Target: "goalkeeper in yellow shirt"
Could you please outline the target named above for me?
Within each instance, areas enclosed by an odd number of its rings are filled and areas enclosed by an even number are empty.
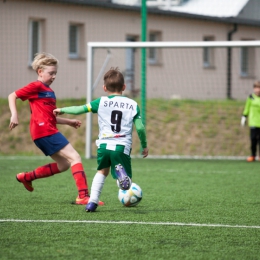
[[[253,88],[253,93],[249,95],[246,101],[246,102],[241,120],[241,125],[244,126],[246,122],[247,121],[248,121],[248,125],[250,128],[251,153],[251,155],[247,159],[248,162],[252,162],[256,160],[257,152],[257,145],[259,145],[259,154],[260,152],[260,81],[258,81],[254,83]]]

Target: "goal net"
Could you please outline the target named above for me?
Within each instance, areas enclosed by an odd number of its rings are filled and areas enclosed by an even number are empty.
[[[103,74],[112,67],[118,67],[125,77],[126,89],[124,94],[136,100],[141,108],[142,115],[145,119],[145,123],[150,155],[169,157],[174,156],[239,157],[249,155],[249,132],[247,127],[241,127],[240,120],[247,96],[252,93],[254,81],[260,80],[260,41],[204,41],[202,42],[89,42],[87,49],[87,102],[104,95],[103,88]],[[86,158],[91,158],[95,153],[95,141],[98,135],[97,117],[88,112],[86,128]],[[133,129],[133,146],[132,155],[140,156],[140,147],[137,135]]]

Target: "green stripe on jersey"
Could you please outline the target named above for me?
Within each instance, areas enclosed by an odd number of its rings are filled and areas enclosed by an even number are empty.
[[[125,147],[124,145],[118,145],[117,143],[115,150],[115,151],[124,153]],[[101,143],[99,148],[104,149],[106,149],[107,145],[108,144],[103,143],[102,145]]]

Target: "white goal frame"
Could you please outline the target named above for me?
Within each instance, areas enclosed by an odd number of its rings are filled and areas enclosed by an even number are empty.
[[[213,47],[217,48],[246,47],[260,47],[260,41],[197,41],[193,42],[189,41],[187,42],[88,42],[87,47],[87,103],[92,102],[93,80],[93,67],[94,53],[94,49],[101,48],[111,49],[112,48],[194,48]],[[92,113],[86,113],[86,135],[85,154],[85,158],[89,159],[92,158]]]

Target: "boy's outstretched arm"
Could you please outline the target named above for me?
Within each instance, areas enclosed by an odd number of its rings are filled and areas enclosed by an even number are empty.
[[[80,106],[74,106],[61,108],[57,108],[53,110],[53,112],[55,116],[60,115],[65,113],[68,114],[72,114],[77,115],[89,112],[87,107],[86,105],[82,105]]]
[[[134,118],[134,122],[139,139],[140,140],[143,151],[142,152],[143,158],[147,157],[148,155],[149,150],[147,146],[146,131],[141,119],[140,118],[136,118],[135,120]]]
[[[81,121],[76,119],[71,119],[59,117],[56,117],[57,122],[55,123],[60,124],[65,124],[75,128],[76,129],[78,129],[81,125]]]
[[[16,106],[16,102],[17,96],[15,92],[11,93],[8,97],[9,107],[11,112],[11,116],[10,120],[9,129],[11,130],[16,127],[19,123],[17,110]]]

